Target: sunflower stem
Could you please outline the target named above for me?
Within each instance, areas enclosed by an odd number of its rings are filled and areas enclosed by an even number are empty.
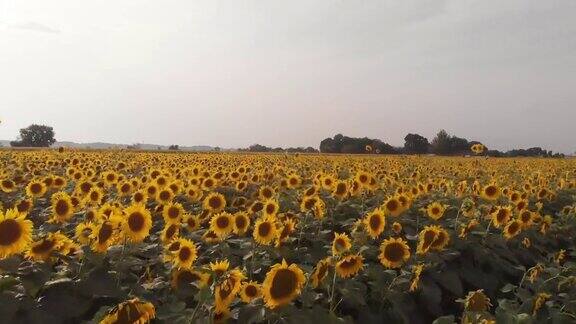
[[[121,261],[124,259],[124,255],[127,243],[127,236],[125,236],[120,256],[119,261]],[[116,286],[119,287],[120,287],[121,275],[121,271],[118,271],[120,269],[117,269],[117,280]]]
[[[462,204],[458,210],[457,215],[455,219],[454,226],[454,230],[458,229],[457,228],[458,220],[460,212],[463,206],[463,202]]]
[[[336,269],[334,269],[333,279],[332,281],[330,297],[330,312],[334,312],[335,308],[333,308],[333,304],[335,292],[336,279],[336,275],[337,275]]]
[[[485,235],[486,237],[489,233],[490,228],[492,223],[492,219],[491,218],[488,224],[486,230]]]

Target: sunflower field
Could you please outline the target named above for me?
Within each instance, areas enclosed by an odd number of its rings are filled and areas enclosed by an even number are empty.
[[[0,323],[441,323],[576,323],[576,159],[399,156],[214,153],[54,150],[0,150]]]

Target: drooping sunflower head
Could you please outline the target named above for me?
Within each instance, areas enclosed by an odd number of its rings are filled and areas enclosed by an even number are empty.
[[[92,233],[90,238],[92,239],[92,250],[101,253],[106,252],[107,249],[117,241],[118,236],[116,227],[112,221],[106,220],[99,224],[96,228]]]
[[[327,276],[331,266],[332,266],[332,259],[331,257],[327,257],[327,258],[320,260],[317,264],[310,278],[311,279],[311,283],[313,288],[317,288],[323,281]]]
[[[427,226],[419,233],[418,237],[419,239],[417,249],[417,254],[423,254],[427,253],[432,245],[436,240],[438,237],[439,233],[437,228],[433,226]]]
[[[334,233],[334,238],[332,242],[332,255],[337,256],[335,255],[340,255],[348,251],[349,251],[352,246],[351,240],[349,236],[345,233]]]
[[[226,206],[226,202],[225,198],[222,194],[215,192],[211,192],[213,193],[208,194],[204,200],[203,203],[203,208],[213,213],[216,213],[222,211]]]
[[[352,254],[342,258],[342,259],[337,262],[335,268],[336,272],[341,278],[345,278],[354,276],[362,269],[363,265],[363,257],[358,254]]]
[[[474,291],[468,293],[465,299],[464,304],[466,310],[476,312],[483,312],[489,309],[491,305],[490,300],[484,293],[482,289]]]
[[[128,300],[112,308],[100,323],[101,324],[131,323],[149,323],[151,319],[155,318],[155,309],[154,305],[148,302],[141,301],[137,298]]]
[[[530,227],[533,223],[534,215],[534,213],[529,210],[525,209],[526,210],[521,211],[519,215],[518,220],[520,221],[522,229],[526,229]]]
[[[437,235],[435,239],[432,243],[430,247],[432,249],[437,251],[441,251],[448,245],[450,241],[450,237],[448,232],[443,228],[440,226],[433,226],[437,232]]]
[[[86,222],[81,222],[83,223],[78,223],[75,228],[75,234],[74,238],[81,244],[85,245],[89,245],[91,242],[91,238],[90,238],[92,234],[95,230],[96,226],[94,223]]]
[[[210,221],[210,230],[214,232],[217,235],[222,238],[228,235],[232,232],[234,227],[233,216],[229,213],[225,212],[221,212],[213,216]]]
[[[494,212],[492,214],[492,221],[493,225],[497,228],[499,228],[504,225],[510,220],[512,213],[511,209],[510,207],[498,206]]]
[[[304,272],[295,264],[288,265],[284,259],[281,263],[273,265],[267,274],[263,283],[262,288],[264,300],[267,307],[272,308],[290,303],[293,299],[299,295],[305,281]]]
[[[124,214],[125,216],[123,224],[123,232],[126,237],[132,242],[142,242],[149,234],[150,230],[152,226],[152,217],[150,212],[146,209],[144,205],[138,204],[133,204],[124,210]]]
[[[32,243],[29,249],[26,254],[27,258],[37,261],[45,261],[51,257],[53,251],[57,250],[60,243],[57,236],[53,233],[48,233],[48,234],[36,241]]]
[[[171,242],[173,240],[179,237],[180,233],[181,225],[179,224],[165,224],[160,236],[163,243]]]
[[[185,290],[195,285],[196,287],[201,288],[206,287],[208,283],[210,275],[206,273],[199,271],[188,269],[181,269],[173,268],[171,276],[171,285],[173,289],[178,290]]]
[[[379,259],[382,264],[383,265],[388,268],[397,268],[401,267],[403,263],[407,261],[410,257],[410,249],[406,241],[400,238],[390,238],[384,240],[380,246],[380,250]]]
[[[515,219],[510,221],[509,221],[504,228],[503,233],[503,234],[506,239],[510,239],[514,237],[519,234],[522,228],[521,222]]]
[[[381,235],[385,228],[386,221],[385,219],[384,212],[379,209],[376,209],[368,214],[364,219],[365,227],[368,234],[372,239],[376,239],[377,237]]]
[[[33,225],[30,220],[25,219],[25,214],[21,214],[15,209],[10,209],[4,212],[0,211],[0,259],[16,254],[20,253],[26,250],[32,240],[32,231]]]
[[[32,199],[21,199],[23,200],[19,200],[15,205],[16,210],[20,213],[26,215],[33,209],[34,205]]]

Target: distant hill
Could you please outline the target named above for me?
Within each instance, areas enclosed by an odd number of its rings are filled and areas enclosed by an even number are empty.
[[[67,141],[60,141],[55,143],[52,147],[84,148],[87,149],[105,149],[116,148],[114,149],[126,148],[131,145],[126,144],[106,143],[102,142],[86,143],[78,143]],[[201,145],[196,146],[179,146],[179,151],[213,151],[215,148],[211,146]],[[139,144],[135,144],[139,149],[144,150],[168,150],[168,146],[163,145],[147,144]],[[0,140],[0,146],[9,147],[11,142],[7,140]]]

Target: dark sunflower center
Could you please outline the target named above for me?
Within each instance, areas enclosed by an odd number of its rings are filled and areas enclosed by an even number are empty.
[[[271,231],[271,224],[267,222],[264,222],[260,224],[258,228],[258,232],[259,236],[263,237],[267,237],[268,235]]]
[[[433,207],[432,210],[431,209],[433,215],[438,215],[440,213],[440,209],[436,207]]]
[[[485,191],[486,195],[490,197],[495,195],[497,191],[496,187],[492,186],[490,186],[485,189]]]
[[[271,284],[270,290],[270,294],[273,299],[280,299],[288,297],[293,294],[297,287],[297,278],[296,274],[292,271],[288,269],[280,269],[275,274]]]
[[[19,203],[18,203],[16,207],[17,207],[18,212],[27,212],[30,207],[30,203],[26,200],[24,200]]]
[[[257,288],[253,285],[247,285],[245,289],[245,294],[249,297],[253,297],[257,296],[258,292]]]
[[[220,216],[219,218],[218,216],[216,223],[218,228],[223,229],[227,228],[228,227],[230,223],[228,217],[224,216]]]
[[[38,183],[33,183],[30,187],[31,192],[35,194],[37,194],[41,192],[42,188],[42,186]]]
[[[144,227],[145,222],[144,215],[139,212],[135,212],[130,215],[128,219],[128,223],[130,230],[134,232],[138,232],[142,230]]]
[[[105,243],[112,235],[113,231],[113,229],[111,225],[107,223],[103,223],[101,227],[98,234],[98,242],[101,244]]]
[[[345,193],[346,191],[346,185],[342,183],[339,183],[337,186],[336,190],[336,194],[339,195],[341,195]]]
[[[221,204],[220,198],[217,196],[213,196],[215,197],[211,197],[209,201],[209,206],[214,209],[216,209],[220,208]]]
[[[170,198],[170,193],[167,191],[165,190],[161,192],[159,196],[161,200],[169,200]]]
[[[392,243],[387,245],[384,252],[386,259],[392,262],[398,262],[402,260],[404,256],[404,250],[402,245],[398,243]]]
[[[197,274],[190,271],[182,271],[178,276],[177,283],[178,281],[178,286],[183,286],[188,285],[191,283],[198,281],[200,278]]]
[[[41,243],[32,247],[32,252],[36,254],[42,254],[51,251],[53,247],[54,247],[56,243],[55,240],[49,239],[43,239]]]
[[[180,212],[178,208],[173,206],[168,209],[168,214],[169,218],[173,219],[178,217],[180,214]]]
[[[69,206],[67,202],[63,200],[58,200],[55,206],[56,215],[57,214],[61,216],[66,215],[69,211]]]
[[[387,202],[386,206],[388,210],[392,212],[397,210],[398,208],[398,202],[395,200],[391,200]]]
[[[345,269],[353,268],[358,262],[358,259],[355,257],[351,257],[353,258],[346,259],[341,262],[340,263],[339,267]]]
[[[511,234],[515,234],[519,229],[519,224],[517,222],[513,222],[512,225],[511,223],[508,229],[508,232]]]
[[[245,221],[244,217],[240,216],[235,218],[235,224],[237,228],[242,229],[244,228],[246,224],[246,219]]]
[[[0,246],[7,246],[12,244],[18,241],[22,234],[22,230],[18,222],[12,219],[6,219],[0,223]]]
[[[266,206],[266,210],[267,214],[273,214],[275,211],[276,210],[275,205],[271,204],[269,204]]]
[[[178,257],[179,255],[179,260],[184,261],[185,261],[189,260],[192,254],[192,253],[189,247],[182,247],[179,251]]]
[[[174,223],[173,225],[170,225],[170,226],[166,232],[166,238],[169,239],[173,237],[176,233],[177,229],[177,227]]]
[[[370,226],[373,231],[374,229],[374,231],[379,229],[381,222],[381,221],[378,215],[372,215],[370,218]]]

